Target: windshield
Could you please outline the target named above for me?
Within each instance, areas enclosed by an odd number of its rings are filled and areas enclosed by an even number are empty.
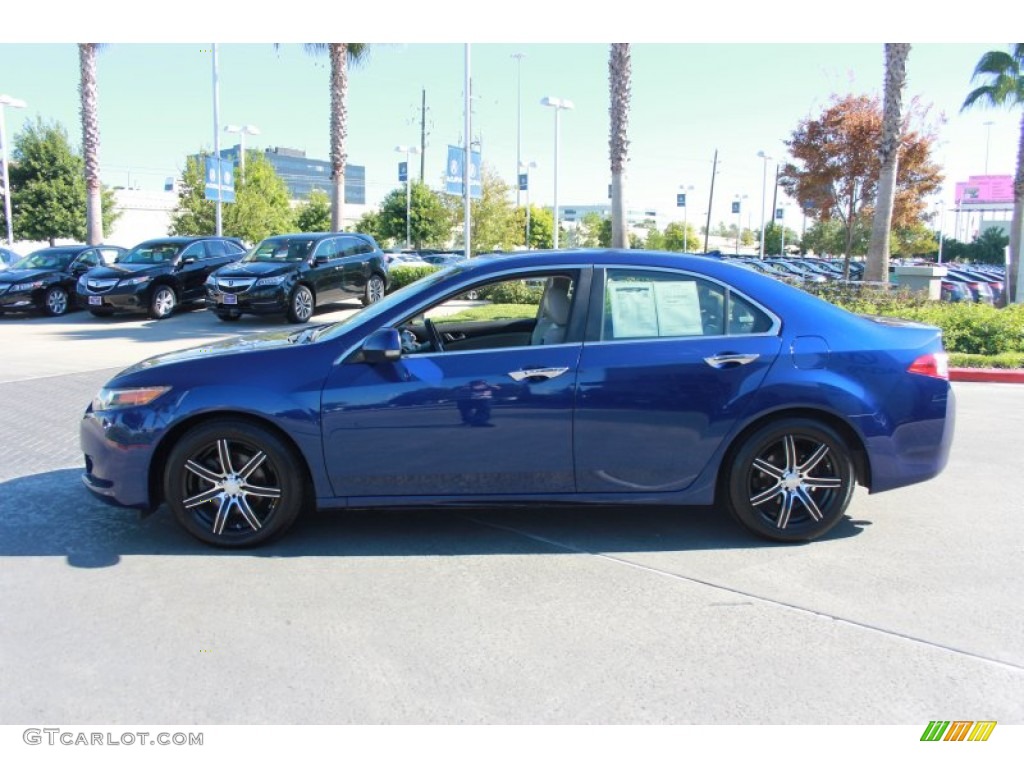
[[[152,243],[140,245],[118,258],[117,262],[121,264],[160,264],[173,262],[181,246],[177,243]]]
[[[43,250],[28,255],[12,266],[13,269],[66,269],[78,252],[65,251]]]
[[[298,262],[305,261],[312,251],[316,241],[309,238],[276,238],[261,242],[257,247],[242,260],[246,262]]]
[[[422,289],[446,280],[464,270],[466,265],[455,265],[432,273],[389,294],[383,299],[367,306],[361,310],[335,323],[322,327],[321,331],[316,334],[316,339],[329,339],[334,338],[346,332],[352,323],[367,321],[386,313],[396,305],[407,299]]]

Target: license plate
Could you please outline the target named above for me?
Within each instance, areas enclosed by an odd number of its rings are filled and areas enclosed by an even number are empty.
[[[237,305],[237,296],[232,294],[224,294],[223,297],[223,303],[227,305]]]
[[[102,297],[98,296],[88,296],[88,302],[90,306],[102,306]]]

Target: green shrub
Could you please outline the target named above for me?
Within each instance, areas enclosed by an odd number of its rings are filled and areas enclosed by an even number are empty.
[[[514,304],[539,305],[543,292],[543,288],[539,286],[531,286],[522,281],[506,281],[486,288],[480,292],[481,298],[485,298],[496,304]]]
[[[1024,353],[1004,353],[990,356],[986,355],[977,355],[958,353],[950,353],[949,360],[950,367],[970,368],[1024,369]]]
[[[414,282],[424,277],[437,271],[440,267],[430,266],[397,266],[389,270],[390,279],[389,290],[396,290]]]

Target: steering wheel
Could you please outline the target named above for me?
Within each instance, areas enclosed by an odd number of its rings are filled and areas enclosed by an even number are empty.
[[[437,329],[433,322],[429,319],[424,318],[423,323],[430,342],[433,346],[436,352],[443,352],[444,350],[442,338],[440,333]]]

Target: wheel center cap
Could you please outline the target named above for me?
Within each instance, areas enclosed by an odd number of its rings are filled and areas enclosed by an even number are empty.
[[[782,483],[788,490],[794,490],[800,487],[802,483],[800,475],[795,472],[786,472],[782,479]]]
[[[233,477],[226,478],[223,483],[223,491],[230,496],[239,496],[241,489],[241,483],[237,478],[232,476]]]

